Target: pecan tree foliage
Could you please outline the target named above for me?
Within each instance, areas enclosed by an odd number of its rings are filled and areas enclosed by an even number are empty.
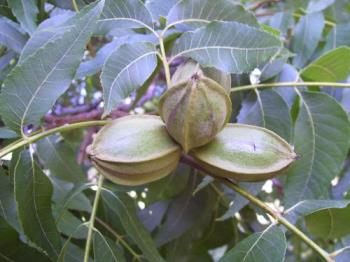
[[[0,162],[0,259],[6,261],[283,261],[349,261],[350,175],[348,154],[350,142],[350,96],[348,78],[350,71],[350,6],[347,0],[251,1],[211,0],[102,0],[96,1],[74,0],[0,0]]]

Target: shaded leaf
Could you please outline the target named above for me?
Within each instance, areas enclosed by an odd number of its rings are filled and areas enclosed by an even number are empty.
[[[278,82],[293,82],[298,81],[299,77],[299,73],[295,67],[289,64],[285,64],[278,78]],[[296,95],[296,94],[293,87],[281,87],[279,88],[275,88],[275,91],[281,95],[288,105],[289,108],[291,108],[294,102]]]
[[[292,50],[296,54],[293,60],[293,64],[298,68],[303,67],[311,57],[317,47],[318,43],[321,39],[324,26],[324,17],[322,13],[311,13],[313,14],[306,15],[301,18],[295,28],[294,37],[292,43]]]
[[[286,217],[290,222],[295,223],[297,222],[298,218],[306,216],[315,212],[332,208],[344,208],[348,205],[350,204],[350,200],[304,200],[300,202],[291,207],[287,210],[285,212]]]
[[[121,101],[130,95],[132,91],[134,91],[141,86],[148,79],[155,69],[157,65],[157,52],[153,44],[149,43],[141,43],[127,44],[122,45],[109,56],[103,68],[101,76],[102,85],[104,90],[104,114],[106,115],[112,111]]]
[[[0,127],[0,139],[10,139],[18,137],[18,134],[10,129],[9,129],[5,127]]]
[[[60,209],[56,207],[56,209],[54,206],[53,213],[53,214],[56,220],[56,224],[59,231],[61,233],[67,236],[72,236],[73,238],[80,239],[85,239],[87,235],[87,228],[85,227],[78,231],[76,231],[76,229],[82,222],[80,219],[75,216],[70,212],[66,210],[65,210],[61,213],[60,214]]]
[[[196,178],[192,176],[189,182],[187,190],[182,194],[173,200],[170,204],[168,209],[166,218],[164,222],[155,236],[155,240],[158,246],[163,245],[177,238],[183,234],[188,230],[195,225],[202,213],[202,208],[205,204],[205,199],[201,193],[197,194],[193,197],[193,191],[196,185]]]
[[[189,27],[186,29],[191,29],[203,26],[215,20],[220,21],[234,21],[253,26],[257,27],[258,23],[254,15],[251,13],[245,10],[243,6],[235,3],[229,0],[218,0],[214,1],[206,0],[180,0],[171,8],[167,17],[168,24],[176,23],[189,24]]]
[[[35,249],[28,246],[21,242],[19,234],[8,224],[4,220],[0,218],[0,260],[3,261],[28,262],[26,261],[46,262],[50,261],[49,258],[35,250]]]
[[[239,261],[252,262],[280,262],[284,261],[285,254],[287,245],[285,236],[282,230],[277,226],[269,226],[263,231],[259,233],[255,233],[251,235],[239,243],[219,260],[219,262]]]
[[[4,82],[0,99],[2,119],[8,127],[19,133],[26,124],[39,124],[40,119],[52,106],[58,97],[68,88],[78,66],[84,51],[85,45],[89,38],[97,18],[101,11],[104,2],[102,1],[96,4],[93,4],[76,15],[81,19],[71,29],[66,31],[60,38],[47,44],[14,68]]]
[[[90,200],[81,192],[90,188],[95,184],[91,183],[87,183],[74,185],[73,183],[69,183],[58,179],[58,178],[51,176],[50,175],[50,179],[54,190],[52,198],[56,205],[60,207],[62,210],[67,209],[78,210],[82,211],[91,212],[91,205]]]
[[[140,220],[147,229],[151,233],[161,222],[167,210],[169,205],[169,201],[160,201],[154,203],[138,212],[138,216]]]
[[[123,250],[120,246],[113,241],[108,238],[107,238],[99,232],[97,231],[98,232],[94,232],[93,238],[94,260],[96,262],[122,262],[126,261],[124,257]]]
[[[0,17],[0,29],[1,27],[0,36],[0,44],[4,45],[18,53],[20,53],[24,46],[27,40],[27,38],[24,34],[20,29],[19,25],[8,19],[3,17]]]
[[[160,255],[151,236],[139,220],[136,213],[134,202],[126,195],[121,193],[117,195],[110,191],[103,191],[102,196],[103,200],[106,204],[119,218],[124,228],[128,235],[138,246],[142,251],[145,257],[151,261],[165,261]]]
[[[13,191],[13,186],[10,181],[10,178],[4,174],[1,168],[0,169],[0,217],[1,217],[18,232],[20,232],[20,226],[19,226],[17,213],[16,204]]]
[[[281,48],[281,44],[280,40],[272,35],[254,27],[235,22],[212,22],[206,26],[198,29],[192,32],[186,32],[179,38],[172,51],[172,60],[178,57],[183,56],[190,57],[205,67],[214,67],[225,72],[237,73],[237,74],[250,71],[262,64],[278,52]],[[224,35],[227,37],[222,37]]]
[[[300,72],[301,77],[306,81],[313,81],[336,82],[341,80],[345,80],[348,76],[350,72],[350,48],[343,46],[344,47],[339,47],[330,51],[323,55],[315,61],[310,64]]]
[[[57,177],[62,180],[75,183],[78,182],[82,182],[86,180],[85,175],[81,168],[76,161],[75,153],[71,147],[62,141],[59,141],[59,136],[53,136],[47,137],[37,142],[37,152],[40,159],[44,164],[45,167],[49,169],[51,174]]]
[[[305,219],[306,225],[309,231],[313,236],[323,238],[323,239],[340,238],[350,234],[350,229],[348,226],[348,222],[350,219],[350,206],[343,208],[331,208],[323,210],[318,211],[306,216]]]
[[[291,141],[292,129],[292,122],[288,106],[281,96],[273,90],[266,90],[262,91],[257,91],[248,96],[243,102],[241,110],[237,118],[238,122],[246,124],[261,126],[273,131],[279,135],[287,141]]]
[[[51,258],[57,258],[61,248],[61,243],[60,236],[55,225],[51,209],[52,186],[49,180],[34,161],[28,151],[21,151],[15,165],[14,172],[15,196],[18,209],[18,216],[24,233],[28,239],[41,249],[45,251]]]
[[[293,164],[287,174],[285,185],[285,203],[287,207],[304,199],[327,198],[329,193],[330,183],[333,178],[338,175],[349,148],[349,140],[350,130],[348,117],[340,105],[332,98],[326,94],[309,92],[302,92],[301,95],[302,104],[296,121],[294,133],[294,140],[295,152],[301,156],[300,159]]]
[[[34,0],[9,0],[8,4],[19,22],[20,22],[25,31],[30,34],[36,29],[36,17],[39,11],[36,5],[36,1]]]

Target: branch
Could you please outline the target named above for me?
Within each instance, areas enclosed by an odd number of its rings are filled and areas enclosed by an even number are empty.
[[[252,203],[260,208],[273,217],[276,221],[284,226],[295,234],[311,248],[321,256],[325,261],[330,262],[334,261],[330,254],[324,250],[312,240],[296,227],[282,216],[279,212],[273,209],[267,205],[262,201],[249,193],[249,192],[242,188],[238,185],[230,180],[226,178],[216,176],[216,175],[209,172],[202,166],[198,163],[191,157],[184,154],[181,158],[181,162],[185,163],[213,177],[238,193],[247,199]]]

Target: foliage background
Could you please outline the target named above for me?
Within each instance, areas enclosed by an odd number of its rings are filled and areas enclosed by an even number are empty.
[[[148,0],[142,9],[139,1],[105,0],[83,8],[93,1],[49,0],[0,0],[0,124],[1,157],[0,180],[0,261],[83,261],[88,222],[94,201],[97,173],[84,153],[98,127],[90,125],[45,137],[10,154],[3,154],[14,141],[27,145],[26,139],[32,134],[69,124],[100,119],[103,113],[115,118],[130,114],[157,114],[157,102],[166,87],[166,73],[157,54],[159,41],[147,28],[163,29],[167,23],[191,18],[194,14],[206,16],[200,22],[175,25],[163,36],[171,73],[186,59],[182,55],[194,38],[201,47],[201,37],[208,40],[207,45],[233,46],[241,41],[244,47],[266,45],[261,52],[241,54],[204,48],[208,53],[190,52],[185,55],[198,61],[201,65],[213,67],[231,74],[233,113],[231,121],[261,126],[272,130],[294,145],[300,158],[284,176],[262,183],[239,183],[241,187],[255,195],[302,230],[322,248],[330,253],[344,248],[335,261],[350,261],[350,231],[349,220],[350,168],[348,155],[350,139],[349,115],[350,103],[349,75],[350,71],[350,5],[347,0],[249,1],[212,1],[200,0],[182,1],[184,6],[176,5],[177,1]],[[180,164],[176,171],[168,177],[147,185],[133,188],[117,186],[106,181],[98,206],[93,237],[91,261],[258,261],[319,261],[321,257],[292,232],[272,222],[270,216],[224,184],[209,177],[203,177],[199,171],[185,164]],[[250,73],[256,66],[261,70],[260,82],[273,88],[260,88]],[[225,20],[243,23],[215,22],[208,25],[209,20]],[[281,82],[296,82],[299,86],[282,86]]]

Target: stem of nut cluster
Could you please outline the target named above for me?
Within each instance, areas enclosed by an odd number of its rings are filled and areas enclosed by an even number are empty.
[[[90,248],[91,246],[92,236],[94,225],[97,209],[99,200],[104,178],[100,174],[99,178],[97,190],[96,192],[92,210],[89,222],[87,239],[86,242],[84,257],[84,262],[88,262],[89,260]]]
[[[95,121],[88,121],[76,123],[68,125],[65,125],[55,128],[44,131],[28,137],[20,139],[0,150],[0,158],[1,158],[11,152],[22,147],[35,142],[43,138],[56,133],[61,132],[65,132],[80,128],[95,126],[102,126],[109,122],[106,120],[97,120]]]
[[[279,83],[267,83],[252,85],[248,85],[236,87],[231,88],[231,93],[233,92],[237,92],[251,90],[257,88],[278,87],[294,87],[315,86],[328,86],[336,88],[350,88],[350,83],[346,83],[326,82],[283,82]]]
[[[160,52],[161,50],[162,61],[164,68],[166,80],[167,86],[169,88],[171,84],[170,70],[169,65],[167,61],[167,59],[164,44],[163,37],[161,36],[159,36]]]
[[[252,195],[247,191],[228,179],[216,176],[216,175],[209,172],[202,166],[198,163],[191,157],[184,154],[181,158],[181,162],[185,163],[213,177],[238,193],[255,205],[259,207],[267,213],[271,215],[277,222],[283,225],[292,232],[296,235],[322,257],[325,261],[330,262],[334,262],[334,260],[329,253],[324,250],[312,240],[296,227],[286,219],[278,212],[274,210],[264,203],[264,202]]]
[[[252,195],[247,191],[231,181],[227,179],[223,178],[215,178],[223,182],[227,186],[247,199],[255,205],[259,207],[267,213],[271,215],[278,223],[282,224],[296,235],[302,240],[311,248],[321,256],[325,261],[330,262],[334,261],[328,252],[323,249],[312,240],[296,227],[281,215],[277,212],[264,203],[264,202]]]

